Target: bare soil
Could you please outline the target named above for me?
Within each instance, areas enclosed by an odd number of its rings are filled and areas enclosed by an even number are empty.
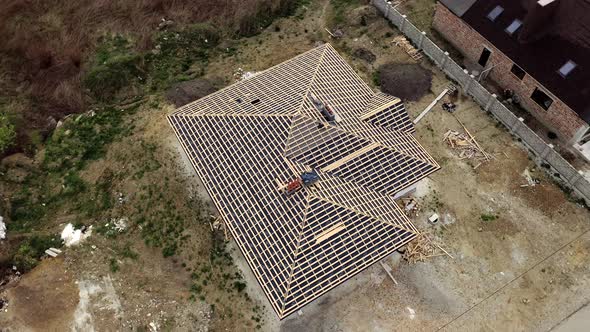
[[[179,107],[201,98],[216,91],[217,90],[212,83],[207,80],[203,79],[195,79],[197,80],[192,80],[178,83],[172,86],[166,93],[166,97],[169,102],[173,104],[177,107]]]
[[[407,64],[389,63],[379,67],[379,78],[382,92],[395,96],[407,101],[417,101],[431,90],[432,73],[417,64]]]

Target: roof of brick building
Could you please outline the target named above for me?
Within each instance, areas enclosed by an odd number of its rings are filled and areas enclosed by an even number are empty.
[[[467,1],[471,4],[467,10],[456,11],[453,0],[442,0],[441,2],[523,69],[552,94],[574,110],[581,118],[590,124],[590,0],[568,0],[546,1],[547,5],[543,6],[535,0],[489,0]],[[512,35],[507,30],[510,25],[518,27]],[[568,69],[572,70],[565,75]]]

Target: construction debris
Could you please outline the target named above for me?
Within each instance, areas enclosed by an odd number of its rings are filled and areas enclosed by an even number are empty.
[[[62,251],[56,248],[51,247],[46,250],[45,249],[45,253],[49,256],[54,257],[54,258],[58,256]]]
[[[525,168],[525,169],[522,175],[527,180],[527,184],[524,184],[520,186],[522,187],[532,187],[540,183],[539,179],[534,178],[532,177],[528,168]]]
[[[431,240],[429,236],[424,233],[420,233],[415,239],[408,243],[406,250],[403,254],[403,258],[410,264],[414,264],[418,262],[424,262],[428,258],[446,255],[453,259],[455,258],[451,255],[437,243]]]
[[[68,247],[78,244],[90,236],[92,232],[92,226],[89,226],[87,229],[85,225],[81,228],[76,230],[72,224],[68,223],[61,233],[61,238],[64,242],[65,246]]]
[[[442,104],[443,111],[444,110],[450,113],[454,113],[456,109],[456,104],[455,104],[451,102],[446,102]]]
[[[411,217],[415,217],[417,216],[419,211],[420,211],[420,207],[417,200],[412,197],[408,197],[410,198],[404,198],[400,199],[403,210],[406,215],[407,216],[411,218]]]
[[[227,241],[229,241],[228,232],[227,233],[227,228],[221,217],[217,217],[213,215],[209,215],[213,220],[214,221],[209,223],[212,232],[218,231],[219,230],[223,230],[225,239]]]
[[[405,37],[400,35],[395,37],[392,42],[397,46],[403,49],[413,60],[418,61],[423,57],[421,50],[417,50]]]
[[[471,137],[453,130],[448,130],[443,137],[443,141],[447,143],[451,148],[458,151],[458,155],[460,159],[473,159],[484,162],[489,160],[492,157],[482,149],[472,136]],[[480,166],[479,163],[476,167]]]
[[[337,39],[342,38],[344,34],[342,30],[340,29],[339,28],[334,30],[333,32],[326,28],[324,29],[327,31],[331,38]]]
[[[437,223],[439,219],[439,215],[436,213],[432,214],[428,219],[428,220],[431,224],[435,224]]]
[[[258,73],[254,71],[244,71],[244,69],[240,68],[239,68],[234,72],[233,76],[236,81],[242,81],[252,77],[256,75]]]
[[[6,225],[3,221],[3,217],[0,216],[0,240],[2,240],[6,238]]]
[[[381,262],[380,263],[380,264],[390,278],[394,283],[396,285],[398,285],[398,283],[395,279],[391,273],[392,269],[391,268],[388,264]]]

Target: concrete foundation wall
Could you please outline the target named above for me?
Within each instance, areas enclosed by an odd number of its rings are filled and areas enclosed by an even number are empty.
[[[515,135],[521,138],[523,143],[538,157],[551,166],[560,176],[564,181],[568,185],[590,205],[590,183],[572,166],[554,150],[551,146],[546,144],[539,136],[521,121],[474,78],[465,71],[441,49],[394,8],[384,0],[371,0],[372,4],[418,48],[442,70],[461,85],[465,93],[472,97],[484,110],[488,111]],[[563,115],[566,120],[571,122],[568,126],[572,128],[581,126],[578,121],[582,119],[568,115]],[[469,40],[470,36],[467,32],[460,29],[456,31],[458,37],[450,40]],[[563,110],[558,109],[566,105],[559,106],[560,101],[555,98],[554,103],[549,110],[554,108],[559,115]],[[449,13],[446,7],[436,4],[441,7]],[[570,109],[563,112],[574,113]],[[571,131],[566,127],[565,131]]]

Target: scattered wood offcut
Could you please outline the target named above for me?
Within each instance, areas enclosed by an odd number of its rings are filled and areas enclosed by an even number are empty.
[[[424,233],[420,233],[415,239],[409,242],[403,255],[403,258],[410,264],[414,264],[418,262],[423,262],[429,258],[446,255],[453,259],[455,258],[451,255],[437,243],[431,239],[428,235]]]

